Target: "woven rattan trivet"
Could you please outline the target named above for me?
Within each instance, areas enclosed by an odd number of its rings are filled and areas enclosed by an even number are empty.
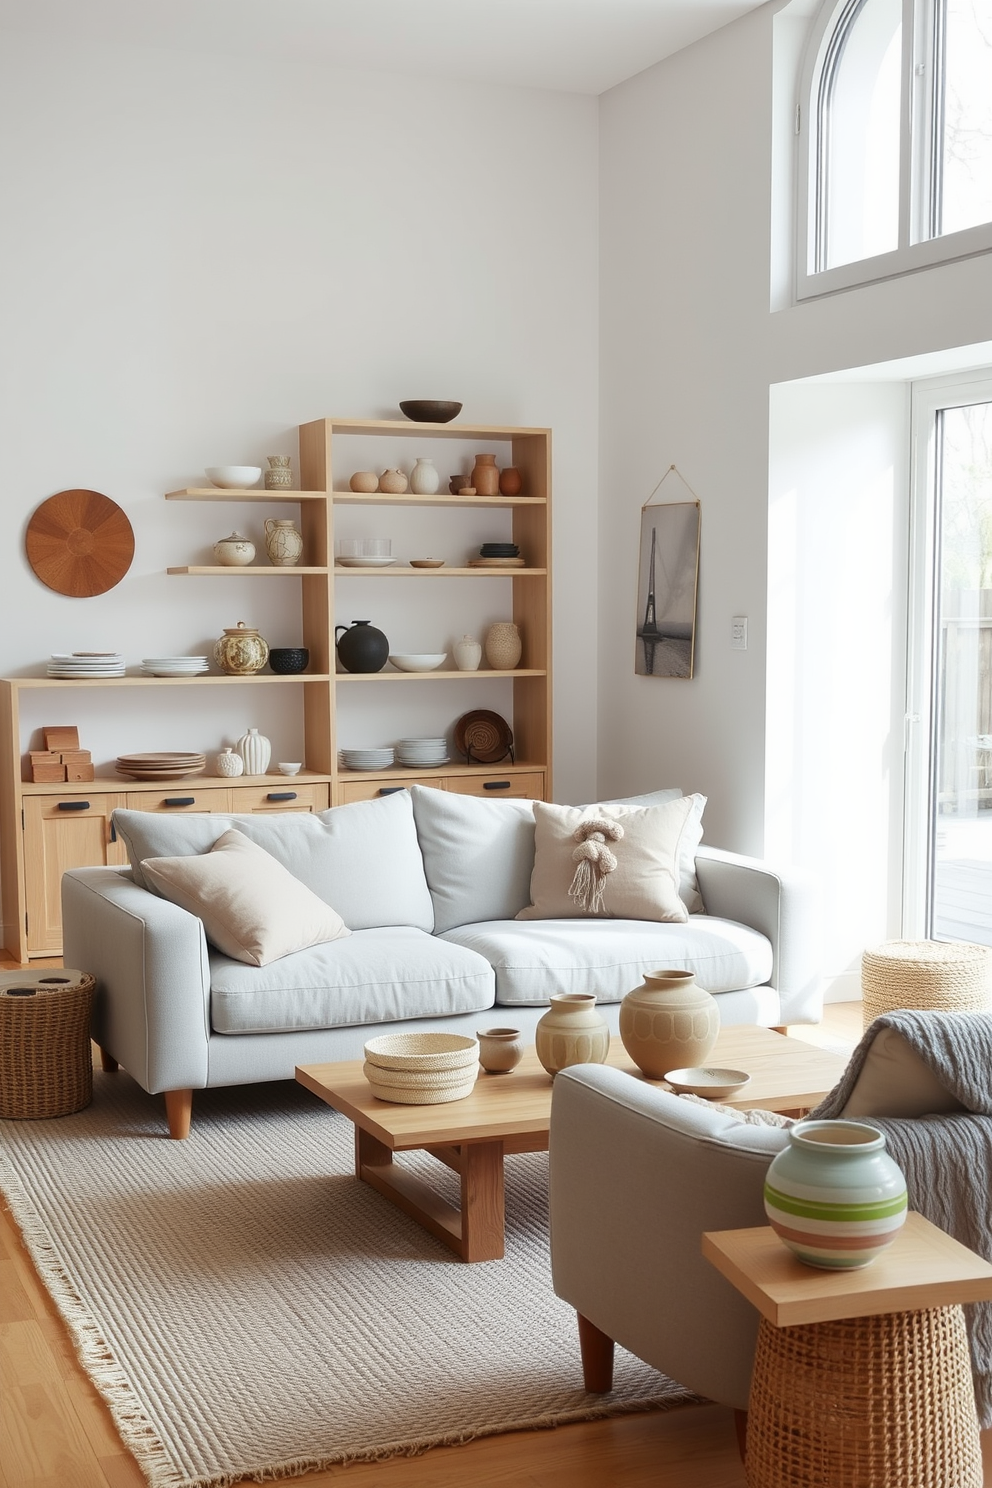
[[[17,971],[0,974],[0,1117],[16,1119],[46,1118],[70,1114],[88,1105],[92,1097],[92,1054],[90,1042],[90,1012],[95,979],[88,973],[73,969],[46,968],[34,971]]]

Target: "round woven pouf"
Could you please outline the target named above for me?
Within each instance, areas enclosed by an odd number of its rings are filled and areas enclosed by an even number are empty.
[[[18,1119],[48,1118],[70,1114],[88,1105],[92,1097],[92,1052],[90,1042],[90,1012],[95,980],[89,973],[70,969],[48,968],[36,971],[18,971],[0,974],[0,1117]]]
[[[862,959],[863,1018],[866,1029],[878,1016],[898,1009],[967,1012],[992,1011],[992,952],[986,947],[972,943],[893,940],[865,950]]]
[[[745,1467],[748,1488],[916,1488],[981,1488],[983,1480],[979,1431],[963,1310],[959,1306],[926,1309],[779,1328],[761,1319],[748,1414]]]

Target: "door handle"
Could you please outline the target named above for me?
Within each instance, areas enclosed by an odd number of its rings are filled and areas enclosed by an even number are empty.
[[[91,802],[85,801],[61,801],[57,803],[57,809],[61,811],[80,811],[90,809]]]
[[[512,783],[508,780],[502,781],[489,781],[483,782],[483,790],[496,790],[509,789]]]
[[[407,787],[395,786],[393,787],[383,787],[379,788],[378,793],[379,796],[384,796],[401,791],[406,789]]]
[[[196,800],[195,796],[190,796],[186,797],[164,798],[161,804],[165,807],[181,807],[195,804]]]
[[[280,801],[293,800],[297,799],[297,792],[269,792],[266,799],[273,802]]]

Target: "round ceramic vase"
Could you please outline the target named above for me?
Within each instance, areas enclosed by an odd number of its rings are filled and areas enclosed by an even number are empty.
[[[823,1270],[864,1268],[890,1245],[906,1220],[907,1192],[904,1174],[886,1151],[883,1132],[866,1123],[842,1120],[807,1120],[789,1129],[789,1146],[775,1156],[767,1172],[764,1189],[764,1207],[771,1226],[790,1251],[803,1263]]]
[[[513,622],[496,622],[487,629],[485,640],[485,653],[488,664],[494,670],[512,670],[519,664],[522,652],[522,643],[518,628]]]
[[[236,531],[214,544],[213,553],[218,564],[224,566],[247,566],[254,560],[256,549],[250,539]]]
[[[228,747],[219,753],[216,760],[216,770],[218,775],[224,777],[236,777],[242,775],[244,771],[244,761],[241,755]]]
[[[419,495],[430,495],[437,492],[439,485],[440,478],[431,458],[418,458],[410,474],[410,489],[412,493]]]
[[[264,522],[266,551],[272,565],[293,567],[298,564],[303,552],[303,538],[291,519],[270,519]]]
[[[493,1028],[488,1030],[478,1031],[476,1035],[479,1045],[479,1058],[483,1069],[490,1074],[510,1073],[523,1058],[524,1048],[521,1031],[513,1028]]]
[[[502,496],[511,497],[518,495],[522,488],[522,480],[519,470],[513,466],[506,466],[499,472],[499,491]]]
[[[644,975],[644,983],[627,994],[620,1004],[619,1027],[621,1039],[629,1055],[649,1079],[662,1079],[668,1071],[705,1065],[715,1044],[720,1025],[718,1005],[714,997],[697,985],[691,970],[661,969]]]
[[[256,629],[247,626],[240,620],[236,627],[225,629],[224,635],[215,644],[213,651],[214,660],[229,675],[250,675],[260,670],[268,660],[269,647]]]
[[[378,489],[381,493],[394,494],[402,494],[406,492],[408,487],[407,476],[398,470],[390,468],[383,471],[378,483]]]
[[[562,1069],[575,1064],[605,1062],[610,1048],[610,1034],[608,1025],[596,1008],[595,994],[577,993],[551,994],[549,1009],[536,1024],[535,1043],[538,1059],[547,1072],[553,1077]]]
[[[246,734],[239,739],[236,746],[244,762],[244,774],[249,775],[261,775],[265,774],[271,755],[271,744],[268,738],[260,734],[257,728],[249,728]]]

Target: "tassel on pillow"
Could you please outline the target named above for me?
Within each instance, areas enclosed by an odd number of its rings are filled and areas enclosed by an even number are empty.
[[[588,915],[602,914],[604,909],[605,878],[617,868],[617,859],[606,841],[617,842],[624,836],[623,827],[615,820],[594,818],[581,823],[571,835],[580,845],[572,852],[572,859],[578,864],[568,894]]]

